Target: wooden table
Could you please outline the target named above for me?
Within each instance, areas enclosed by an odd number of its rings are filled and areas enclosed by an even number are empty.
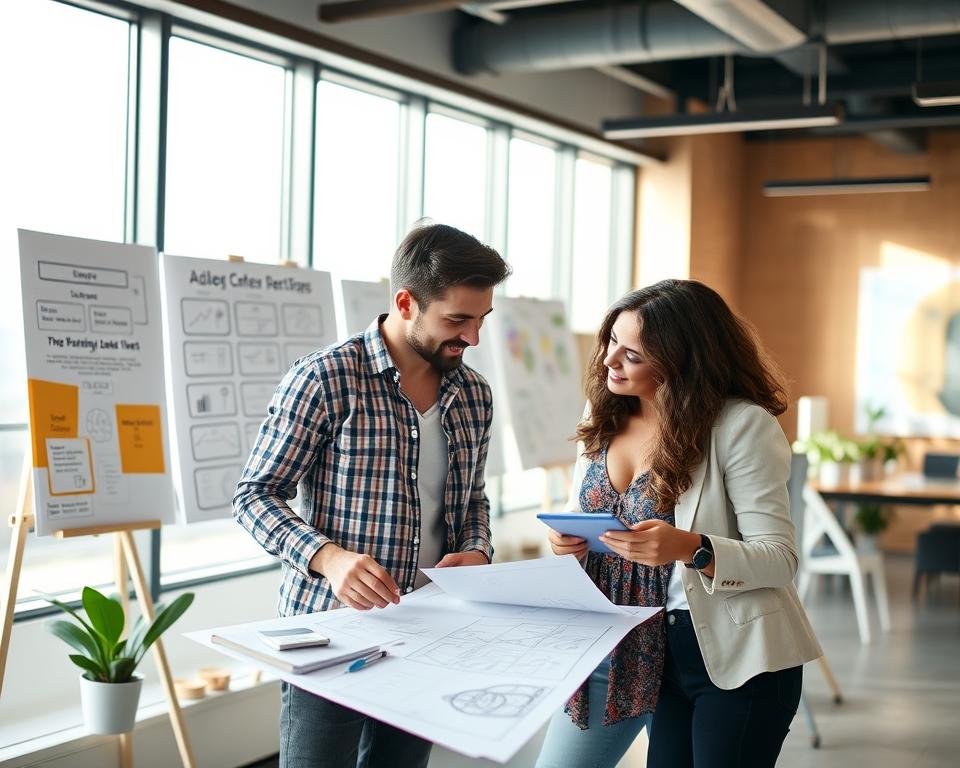
[[[902,473],[875,480],[826,485],[812,479],[809,484],[815,490],[827,501],[924,506],[945,505],[960,505],[960,479],[931,479],[915,473]]]

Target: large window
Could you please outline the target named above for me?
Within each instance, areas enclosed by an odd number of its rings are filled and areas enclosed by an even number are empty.
[[[555,231],[556,205],[557,153],[552,147],[513,136],[510,142],[508,201],[507,257],[513,269],[513,273],[506,286],[508,295],[550,298],[557,295],[554,277],[557,270],[557,255]]]
[[[281,66],[174,36],[169,44],[169,63],[164,250],[176,254],[220,259],[234,253],[252,261],[277,262],[281,258],[284,134],[287,71]]]
[[[573,256],[570,322],[575,332],[590,333],[596,331],[611,300],[611,276],[614,266],[611,250],[613,178],[611,164],[581,157],[576,160],[573,241]],[[623,291],[627,286],[617,286],[617,291]],[[628,254],[617,254],[621,259]]]
[[[438,90],[372,83],[369,68],[349,77],[340,58],[336,74],[325,69],[324,54],[270,52],[240,38],[180,25],[181,20],[147,9],[140,18],[128,3],[93,11],[52,0],[0,1],[0,97],[7,119],[0,121],[0,256],[9,276],[18,275],[17,227],[116,241],[159,242],[166,252],[219,259],[234,254],[265,263],[292,258],[347,278],[374,280],[385,275],[402,229],[421,215],[458,227],[502,250],[515,269],[506,293],[565,300],[575,331],[592,332],[612,297],[629,286],[633,171],[618,150],[594,143],[593,149],[621,159],[580,154],[579,137],[542,127],[514,126],[509,115],[479,103],[444,104]],[[165,528],[160,539],[160,586],[237,571],[272,561],[232,519]],[[27,435],[19,280],[0,280],[0,352],[6,364],[0,374],[0,505],[13,509]],[[28,546],[20,596],[28,599],[35,590],[68,593],[82,584],[110,583],[112,576],[108,537],[70,540],[33,539]],[[536,470],[504,478],[500,494],[506,510],[541,502],[543,472]],[[9,527],[0,526],[0,566],[6,556]]]
[[[483,125],[431,111],[426,117],[426,129],[423,215],[436,222],[452,225],[482,240],[486,240],[487,205],[488,131]]]
[[[321,79],[317,93],[316,165],[314,217],[314,267],[335,272],[341,277],[351,279],[376,280],[389,275],[391,257],[397,245],[401,105],[398,100]]]
[[[44,0],[6,0],[0,4],[0,102],[5,116],[0,122],[0,257],[5,275],[0,282],[0,357],[4,362],[0,378],[0,500],[5,514],[14,511],[27,434],[16,426],[27,422],[27,409],[19,275],[17,227],[115,241],[124,240],[127,146],[128,67],[131,25],[128,21]],[[86,584],[111,581],[110,542],[107,538],[60,541],[32,539],[26,549],[19,593],[21,601],[34,597],[36,591],[61,592]],[[0,569],[5,567],[11,528],[0,524]]]

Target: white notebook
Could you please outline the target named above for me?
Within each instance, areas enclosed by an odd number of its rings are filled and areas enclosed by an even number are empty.
[[[270,647],[260,639],[256,629],[236,629],[211,635],[211,642],[293,674],[303,674],[350,661],[370,654],[380,649],[380,645],[369,645],[366,641],[344,636],[331,636],[329,645],[279,651]],[[320,629],[324,634],[328,634],[325,629]]]

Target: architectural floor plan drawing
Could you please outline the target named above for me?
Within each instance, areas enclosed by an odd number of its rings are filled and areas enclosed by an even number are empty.
[[[281,674],[285,681],[464,754],[505,763],[541,728],[628,632],[658,612],[659,608],[626,609],[596,600],[596,611],[582,608],[599,593],[573,556],[493,565],[443,569],[456,575],[444,580],[488,597],[483,601],[466,601],[447,593],[435,582],[401,598],[400,604],[366,612],[346,609],[189,633],[190,638],[249,663],[251,659],[211,644],[210,635],[234,632],[241,628],[267,629],[306,624],[331,638],[331,645],[364,639],[388,651],[384,661],[358,674],[347,674],[342,667],[322,670],[305,675]],[[569,593],[578,610],[551,607],[557,595],[550,593],[550,584]],[[490,598],[511,599],[499,591],[510,578],[526,603],[493,602]],[[468,582],[482,585],[474,591]]]

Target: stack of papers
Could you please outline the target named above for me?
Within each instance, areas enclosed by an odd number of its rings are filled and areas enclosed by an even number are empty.
[[[344,667],[321,668],[306,674],[283,670],[280,677],[291,684],[463,754],[505,763],[537,732],[629,632],[662,609],[615,606],[597,589],[573,555],[492,565],[424,570],[435,582],[401,598],[400,604],[363,612],[345,609],[191,633],[187,637],[238,659],[263,661],[245,652],[214,642],[213,636],[233,638],[265,628],[308,626],[321,632],[344,649],[352,637],[360,650],[375,643],[388,652],[383,660],[354,674],[344,674]]]
[[[276,650],[266,645],[258,636],[259,631],[273,629],[290,628],[290,623],[277,621],[275,626],[268,626],[264,623],[257,623],[254,627],[243,625],[218,631],[210,636],[210,643],[222,646],[252,659],[293,674],[301,675],[364,657],[380,649],[378,645],[372,645],[349,635],[331,639],[330,645],[286,650]],[[296,625],[311,629],[319,629],[319,627],[303,617],[296,617],[301,620]]]

